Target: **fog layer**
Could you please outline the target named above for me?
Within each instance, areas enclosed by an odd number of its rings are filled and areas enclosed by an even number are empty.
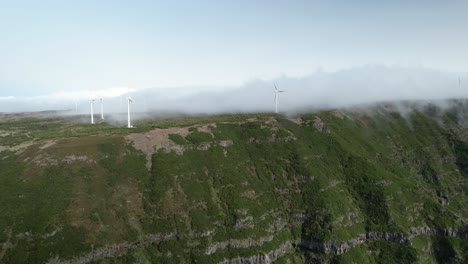
[[[127,96],[132,97],[133,102],[131,106],[133,112],[180,112],[190,114],[206,113],[247,112],[273,112],[275,107],[274,100],[274,84],[286,92],[279,94],[278,103],[279,112],[294,112],[315,109],[337,108],[382,101],[419,100],[433,100],[453,98],[468,98],[468,89],[463,80],[468,80],[468,74],[444,72],[417,67],[413,68],[378,66],[365,66],[331,73],[318,71],[302,78],[296,78],[284,77],[273,80],[252,80],[239,87],[198,87],[139,89],[135,88],[94,91],[68,91],[36,97],[0,97],[0,112],[40,111],[49,110],[69,110],[73,112],[84,113],[90,113],[90,98],[95,97],[94,109],[97,114],[100,110],[100,103],[99,98],[103,98],[104,113],[122,113],[127,111]]]

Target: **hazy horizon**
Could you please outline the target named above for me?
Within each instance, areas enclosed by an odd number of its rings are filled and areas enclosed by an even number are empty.
[[[100,101],[102,97],[105,113],[126,112],[126,99],[129,95],[133,100],[132,111],[139,112],[177,112],[201,114],[236,112],[274,112],[274,84],[287,92],[279,94],[279,112],[296,112],[305,109],[317,109],[336,108],[383,101],[420,100],[429,100],[463,98],[468,98],[468,91],[463,83],[458,80],[468,79],[468,74],[445,72],[417,67],[413,68],[389,67],[378,65],[369,65],[330,73],[319,71],[299,78],[283,77],[270,80],[252,80],[238,86],[213,86],[202,89],[193,87],[132,89],[128,88],[119,88],[98,90],[64,91],[37,96],[5,97],[0,97],[0,112],[19,112],[57,110],[71,110],[80,113],[90,113],[90,99],[94,97],[95,112],[100,111]]]
[[[338,106],[384,100],[419,99],[438,99],[468,96],[463,90],[468,79],[468,53],[464,51],[468,43],[468,1],[396,1],[381,3],[363,0],[350,2],[336,1],[180,1],[66,1],[48,0],[40,2],[26,0],[2,3],[0,11],[0,32],[3,40],[0,44],[0,112],[35,111],[73,109],[76,101],[81,112],[86,112],[85,102],[92,97],[106,99],[106,110],[116,112],[121,108],[118,98],[128,93],[135,98],[135,110],[175,110],[187,112],[272,111],[273,82],[288,92],[280,95],[280,111],[289,111],[296,108]],[[459,76],[462,80],[462,86],[457,85]]]

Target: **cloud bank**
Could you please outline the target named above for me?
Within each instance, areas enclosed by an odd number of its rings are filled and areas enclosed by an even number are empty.
[[[338,108],[383,101],[418,100],[433,100],[468,97],[468,89],[463,80],[468,80],[468,74],[445,72],[418,67],[395,67],[371,65],[331,73],[318,71],[302,78],[281,77],[274,80],[252,80],[239,87],[196,87],[144,89],[117,88],[95,91],[86,90],[80,91],[65,91],[47,95],[31,97],[0,97],[0,112],[42,111],[47,110],[68,110],[75,111],[75,106],[80,114],[89,113],[90,105],[89,100],[92,96],[97,99],[103,98],[105,113],[122,113],[126,111],[126,101],[127,93],[133,98],[132,110],[136,112],[178,112],[187,114],[245,112],[274,112],[274,94],[273,83],[286,92],[279,95],[279,111],[288,113],[316,109]],[[95,101],[95,109],[99,110],[99,101]],[[459,78],[463,81],[459,85]]]

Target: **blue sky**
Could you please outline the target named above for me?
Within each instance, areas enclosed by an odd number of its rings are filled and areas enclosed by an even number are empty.
[[[274,1],[93,1],[42,1],[0,1],[0,96],[31,96],[63,91],[97,90],[127,87],[134,89],[154,87],[211,87],[238,86],[255,79],[274,79],[282,76],[301,77],[321,69],[325,71],[337,71],[369,64],[408,66],[420,66],[454,72],[468,72],[468,1]]]

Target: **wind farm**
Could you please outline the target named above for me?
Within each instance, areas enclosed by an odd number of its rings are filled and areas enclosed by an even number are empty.
[[[468,1],[185,1],[42,1],[2,1],[0,11],[0,263],[93,264],[159,263],[248,264],[451,263],[468,264],[468,88],[463,80],[468,80]]]

